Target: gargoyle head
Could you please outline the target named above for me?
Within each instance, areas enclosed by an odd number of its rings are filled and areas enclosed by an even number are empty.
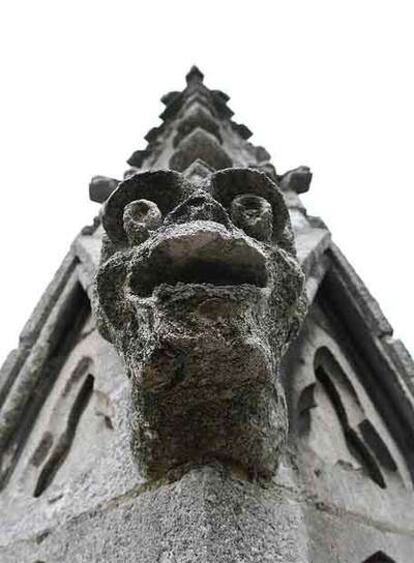
[[[125,362],[132,386],[131,422],[133,451],[141,469],[147,475],[155,476],[180,465],[218,459],[236,463],[255,473],[269,476],[275,471],[281,447],[286,439],[287,423],[285,399],[277,374],[281,356],[304,314],[303,275],[296,259],[288,212],[279,188],[264,174],[255,170],[231,168],[211,174],[203,182],[191,183],[181,174],[171,171],[144,172],[131,177],[119,185],[106,203],[103,214],[104,238],[101,262],[96,281],[95,309],[101,334],[113,343]]]

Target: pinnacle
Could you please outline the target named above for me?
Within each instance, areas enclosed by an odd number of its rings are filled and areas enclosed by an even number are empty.
[[[188,85],[191,85],[199,83],[199,84],[203,82],[204,76],[197,66],[193,65],[190,70],[186,76],[186,81]]]
[[[203,175],[194,172],[191,167],[194,162],[202,163],[204,168],[219,170],[235,166],[243,168],[258,168],[265,171],[272,179],[276,179],[276,172],[270,162],[270,155],[261,147],[256,147],[247,141],[252,133],[245,125],[232,121],[233,112],[228,106],[229,96],[220,90],[210,89],[203,83],[204,75],[198,67],[193,65],[185,77],[187,85],[182,91],[172,91],[162,97],[162,102],[166,106],[160,116],[162,123],[148,132],[145,137],[148,144],[146,148],[135,151],[127,162],[132,168],[126,172],[125,178],[139,171],[154,170],[166,167],[184,173],[188,168],[194,177]],[[93,195],[97,189],[102,200],[113,184],[113,180],[109,178],[105,186],[101,178],[97,178],[91,188]],[[296,181],[299,174],[288,176]]]

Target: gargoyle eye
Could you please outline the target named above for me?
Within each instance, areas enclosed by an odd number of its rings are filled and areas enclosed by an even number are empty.
[[[236,226],[244,230],[248,235],[261,241],[270,241],[272,237],[273,223],[273,212],[271,204],[263,197],[253,194],[243,194],[235,197],[231,204],[231,217]]]
[[[143,199],[139,199],[131,202],[125,206],[123,214],[123,226],[130,245],[138,245],[145,241],[148,237],[150,232],[158,228],[162,222],[162,215],[156,203]]]

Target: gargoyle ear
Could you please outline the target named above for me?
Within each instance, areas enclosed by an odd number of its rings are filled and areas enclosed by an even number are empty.
[[[288,222],[288,211],[282,193],[274,182],[264,173],[257,170],[243,168],[241,169],[231,168],[216,172],[210,178],[212,194],[215,199],[228,209],[235,197],[244,194],[254,194],[263,197],[272,205],[273,215],[273,233],[276,240],[281,236]]]
[[[134,175],[119,184],[118,186],[105,203],[103,214],[103,226],[110,239],[114,244],[123,246],[127,244],[127,236],[124,229],[123,222],[124,207],[133,201],[142,199],[154,202],[158,207],[163,215],[168,213],[184,200],[191,190],[191,186],[182,175],[173,171],[161,170],[153,172],[146,172]]]

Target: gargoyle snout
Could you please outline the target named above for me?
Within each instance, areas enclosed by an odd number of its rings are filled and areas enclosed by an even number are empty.
[[[212,221],[223,225],[229,228],[231,221],[224,207],[209,194],[202,190],[197,190],[166,217],[165,224],[171,224],[184,223],[196,221]]]

